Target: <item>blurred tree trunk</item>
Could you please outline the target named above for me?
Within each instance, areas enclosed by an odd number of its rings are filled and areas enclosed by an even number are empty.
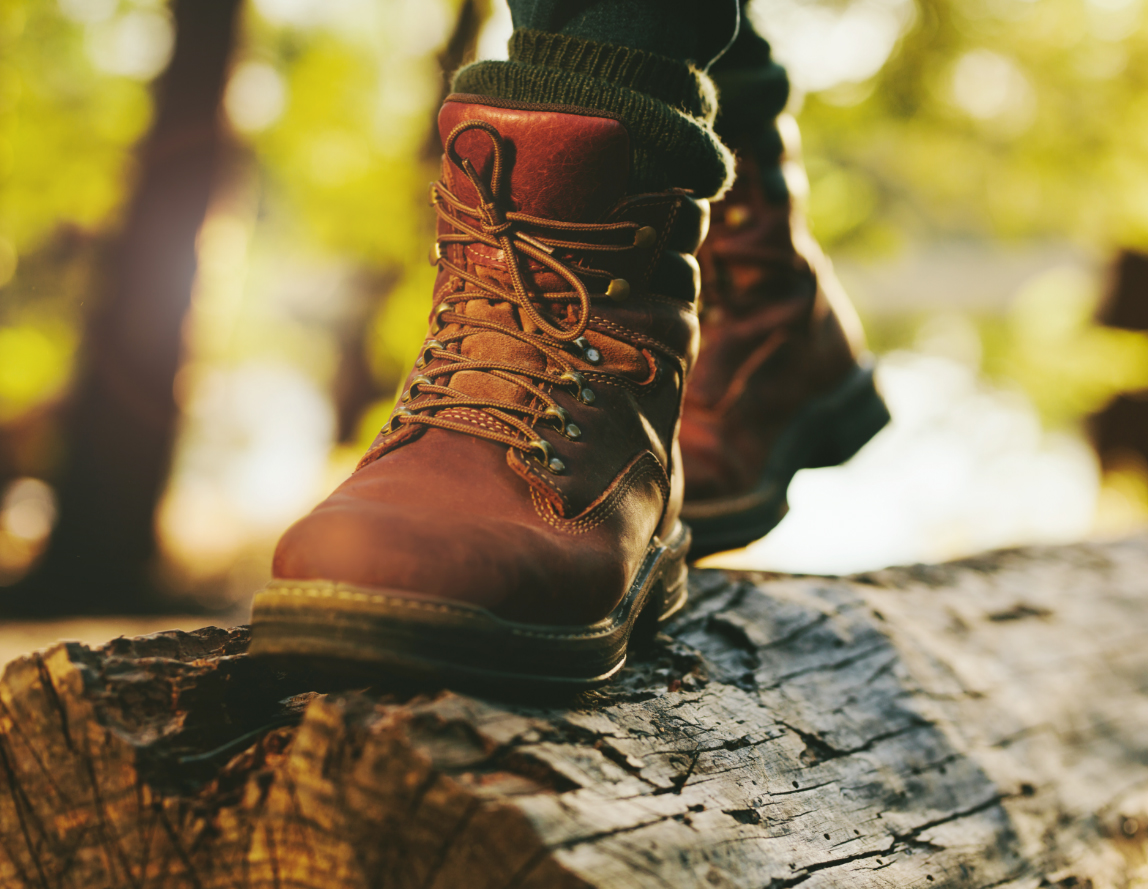
[[[33,612],[130,611],[149,607],[156,596],[149,576],[156,552],[153,515],[168,472],[177,414],[172,387],[181,356],[181,326],[189,305],[196,268],[195,242],[204,218],[225,134],[219,111],[241,0],[175,0],[172,9],[177,33],[172,61],[157,86],[155,123],[138,152],[138,178],[121,233],[109,249],[100,298],[89,319],[83,346],[83,361],[66,430],[66,463],[59,486],[60,519],[42,564],[24,583],[13,589],[4,610]]]

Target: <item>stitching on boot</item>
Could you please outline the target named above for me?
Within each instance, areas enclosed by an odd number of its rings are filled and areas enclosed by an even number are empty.
[[[537,506],[539,496],[543,497],[552,511],[564,517],[570,510],[570,504],[561,490],[557,488],[556,484],[545,476],[529,463],[514,449],[508,449],[506,458],[509,466],[530,485],[533,500]]]
[[[347,590],[327,589],[318,590],[310,588],[273,588],[266,592],[275,595],[281,595],[296,598],[331,598],[350,601],[398,605],[409,609],[445,613],[472,614],[470,609],[450,605],[427,602],[396,596],[373,594]]]
[[[680,362],[684,363],[685,359],[684,355],[666,344],[646,335],[622,326],[596,315],[592,319],[590,328],[602,332],[608,332],[617,334],[637,343],[658,351],[663,351],[675,358]]]
[[[483,412],[473,408],[460,407],[444,409],[440,416],[488,429],[492,431],[510,434],[510,427],[496,421]]]
[[[425,430],[425,426],[404,425],[399,430],[386,437],[383,441],[369,450],[358,463],[353,472],[357,472],[395,448],[422,435]]]
[[[633,460],[620,475],[624,477],[622,481],[614,485],[601,497],[576,518],[566,519],[555,513],[552,507],[538,498],[536,489],[532,494],[536,510],[541,518],[558,530],[573,534],[586,533],[604,522],[619,508],[624,497],[639,484],[652,476],[657,482],[665,503],[668,499],[670,488],[664,469],[653,454],[647,451]]]
[[[266,591],[262,594],[290,598],[329,599],[376,604],[385,604],[415,611],[458,615],[480,620],[487,618],[480,610],[451,604],[425,601],[399,596],[366,593],[356,590],[322,589],[287,587],[276,587]],[[544,631],[524,629],[509,621],[501,621],[513,635],[539,638],[562,639],[594,638],[611,634],[621,622],[615,618],[608,626],[582,632],[566,633],[549,633]]]

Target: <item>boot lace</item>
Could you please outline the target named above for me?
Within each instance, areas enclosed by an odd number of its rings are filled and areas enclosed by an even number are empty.
[[[610,279],[610,273],[579,265],[577,271],[556,255],[614,253],[642,246],[657,233],[635,222],[579,223],[548,219],[507,209],[503,204],[504,146],[499,130],[487,122],[471,120],[457,125],[444,144],[447,157],[464,173],[480,198],[475,207],[458,198],[441,180],[432,185],[432,205],[451,230],[438,235],[433,258],[440,268],[462,283],[463,289],[443,296],[434,311],[430,339],[425,341],[415,368],[421,372],[414,377],[383,432],[391,432],[398,426],[421,425],[443,428],[495,441],[539,458],[549,471],[558,475],[567,469],[552,447],[534,428],[538,422],[552,423],[567,439],[578,440],[583,434],[549,392],[555,387],[570,389],[580,402],[592,405],[596,396],[573,362],[569,347],[577,348],[586,362],[594,365],[602,358],[583,336],[590,323],[591,296],[625,297],[630,287],[623,279],[612,279],[603,294],[591,294],[583,278]],[[526,344],[546,357],[546,370],[514,362],[466,357],[460,353],[463,340],[481,331],[492,331]],[[480,397],[455,389],[442,380],[463,371],[480,372],[509,382],[534,396],[527,403]],[[505,279],[478,275],[447,258],[443,247],[450,244],[481,245],[499,249],[498,261],[506,268]],[[468,158],[460,157],[455,143],[463,133],[473,130],[485,132],[494,147],[489,182],[483,180]],[[471,300],[498,301],[517,307],[518,327],[459,311]],[[532,261],[557,276],[569,286],[563,290],[541,290],[528,286],[522,263]],[[449,408],[475,408],[499,422],[493,426],[473,424],[438,415]],[[554,313],[557,308],[567,316],[567,324]],[[570,305],[575,306],[573,323],[569,323]],[[442,332],[449,325],[458,325],[453,332]]]

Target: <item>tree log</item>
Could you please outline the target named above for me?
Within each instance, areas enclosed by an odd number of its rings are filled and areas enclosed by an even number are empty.
[[[846,579],[693,572],[690,608],[638,653],[613,685],[565,702],[487,700],[446,691],[361,690],[317,694],[315,677],[248,659],[244,627],[118,639],[95,651],[71,642],[11,662],[0,681],[0,887],[245,887],[442,887],[753,887],[1134,887],[1148,881],[1148,537],[1121,542],[1009,551],[939,566],[892,569]]]

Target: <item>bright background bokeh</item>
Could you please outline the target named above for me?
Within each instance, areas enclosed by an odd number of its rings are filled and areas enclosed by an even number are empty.
[[[1083,433],[1085,420],[1118,394],[1148,389],[1148,334],[1100,327],[1094,320],[1112,259],[1122,250],[1148,250],[1148,19],[1140,0],[753,0],[751,15],[789,69],[795,87],[790,108],[803,127],[811,222],[861,311],[895,420],[852,464],[800,474],[791,490],[791,513],[773,535],[744,551],[713,558],[719,564],[808,572],[849,572],[901,562],[942,560],[993,547],[1125,532],[1148,518],[1148,475],[1135,456],[1104,474]],[[428,140],[443,79],[437,56],[456,24],[460,0],[250,0],[222,102],[234,146],[198,238],[198,272],[175,393],[183,417],[172,471],[156,520],[169,584],[240,603],[264,580],[277,534],[345,477],[390,410],[395,388],[423,337],[429,305],[431,218],[425,196],[436,165]],[[133,151],[154,114],[149,86],[171,56],[174,26],[164,0],[7,0],[0,8],[0,439],[13,473],[0,497],[0,584],[21,576],[40,550],[54,518],[53,478],[62,456],[57,412],[73,376],[85,305],[101,250],[120,222],[133,182]],[[511,24],[502,0],[494,0],[476,46],[482,58],[503,55]]]

